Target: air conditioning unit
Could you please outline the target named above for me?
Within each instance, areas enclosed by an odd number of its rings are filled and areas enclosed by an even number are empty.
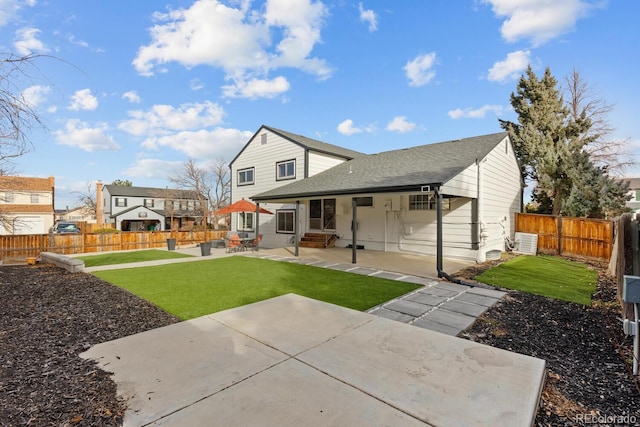
[[[535,234],[516,232],[515,235],[515,246],[513,251],[517,253],[521,253],[533,255],[537,255],[537,244],[538,236],[539,235]]]

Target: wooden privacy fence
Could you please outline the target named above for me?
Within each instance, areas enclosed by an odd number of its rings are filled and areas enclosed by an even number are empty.
[[[613,221],[608,220],[568,217],[534,214],[517,213],[515,219],[515,232],[538,234],[538,251],[542,253],[550,253],[560,255],[570,255],[601,259],[607,261],[611,258],[613,243],[613,234],[614,228]]]
[[[99,233],[16,235],[0,236],[0,252],[2,260],[23,260],[29,257],[36,257],[42,252],[52,252],[60,254],[72,254],[115,251],[156,248],[167,247],[167,239],[172,238],[176,239],[176,245],[192,245],[205,241],[204,231],[142,231],[140,232]],[[207,240],[215,240],[223,238],[228,231],[222,230],[208,230],[207,235]]]

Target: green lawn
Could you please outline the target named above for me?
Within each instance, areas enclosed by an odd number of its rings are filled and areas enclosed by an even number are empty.
[[[184,320],[290,293],[296,294],[362,311],[416,289],[419,285],[304,265],[253,258],[236,256],[217,259],[150,267],[100,271],[93,273],[98,277],[128,290]]]
[[[98,266],[118,264],[139,262],[166,259],[190,257],[192,256],[190,255],[162,250],[152,249],[148,250],[144,250],[127,252],[116,252],[104,254],[83,256],[77,258],[84,261],[86,267],[93,267]]]
[[[585,305],[589,305],[591,301],[591,295],[595,292],[597,283],[597,272],[591,269],[587,265],[552,256],[541,255],[537,256],[531,256],[521,255],[486,271],[474,279],[488,284],[550,297],[562,300],[575,302]]]

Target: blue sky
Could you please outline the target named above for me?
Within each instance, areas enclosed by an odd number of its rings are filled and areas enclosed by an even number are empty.
[[[56,177],[56,209],[78,205],[78,192],[86,193],[88,183],[127,179],[137,186],[162,187],[173,186],[167,179],[189,158],[204,162],[219,159],[230,161],[260,126],[265,124],[363,152],[370,153],[501,131],[497,118],[516,120],[508,99],[529,62],[540,77],[547,66],[562,85],[574,67],[603,100],[615,107],[608,117],[617,138],[627,140],[629,152],[640,153],[640,129],[637,125],[640,99],[638,80],[640,41],[640,2],[595,0],[441,0],[388,1],[300,0],[154,1],[0,0],[0,38],[3,53],[49,55],[38,60],[28,79],[17,82],[23,94],[36,109],[45,127],[31,130],[32,151],[18,159],[16,170],[21,176]],[[640,175],[640,170],[631,170],[626,175]]]

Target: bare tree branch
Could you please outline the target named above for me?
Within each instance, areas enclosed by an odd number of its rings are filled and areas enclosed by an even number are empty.
[[[594,163],[601,166],[605,166],[612,174],[621,174],[627,168],[637,164],[628,148],[628,140],[622,139],[616,139],[611,137],[615,130],[610,124],[607,116],[614,110],[614,106],[599,98],[594,88],[586,82],[575,68],[572,73],[565,78],[568,109],[575,120],[582,116],[590,120],[591,126],[585,137],[586,142],[585,149]]]

